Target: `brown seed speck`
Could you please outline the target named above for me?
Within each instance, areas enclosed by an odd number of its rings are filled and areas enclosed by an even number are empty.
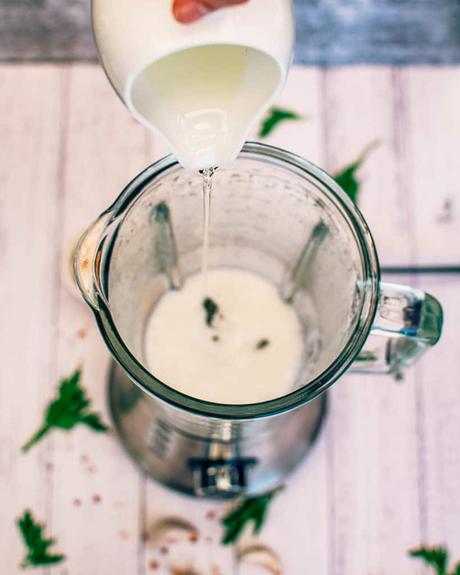
[[[81,505],[81,500],[79,498],[75,498],[73,501],[73,505],[76,507],[80,507]]]
[[[46,471],[51,472],[54,470],[54,465],[52,463],[48,462],[47,464],[46,462]]]
[[[213,510],[209,510],[206,514],[206,519],[210,520],[214,520],[216,517],[216,512]]]
[[[149,568],[152,570],[157,570],[159,568],[159,564],[158,561],[154,560],[151,560],[149,563]]]
[[[212,337],[212,341],[216,342],[220,341],[220,337],[217,335],[213,335]]]
[[[120,538],[123,540],[128,540],[130,537],[129,533],[127,531],[123,530],[122,529],[119,533]]]
[[[97,468],[96,465],[92,464],[87,467],[88,472],[92,474],[96,472]]]
[[[79,339],[83,339],[86,337],[87,333],[86,329],[82,327],[83,328],[78,329],[76,333],[76,334]]]
[[[170,575],[201,575],[196,570],[189,566],[181,567],[176,566],[175,568],[174,566],[170,568]]]
[[[83,454],[80,458],[80,462],[83,464],[89,463],[88,462],[88,456],[84,455]]]
[[[213,542],[213,538],[209,536],[206,536],[205,538],[205,542],[209,544],[212,544]]]
[[[189,537],[189,541],[192,543],[196,543],[197,542],[199,538],[197,533],[193,532],[195,533],[191,533]]]
[[[169,551],[168,547],[164,546],[162,546],[161,548],[160,546],[159,553],[162,555],[166,555],[170,552]]]
[[[211,567],[211,575],[222,575],[222,572],[219,566],[215,564],[214,563]]]
[[[95,504],[99,504],[101,501],[101,496],[97,494],[95,494],[94,496],[93,494],[92,500]]]

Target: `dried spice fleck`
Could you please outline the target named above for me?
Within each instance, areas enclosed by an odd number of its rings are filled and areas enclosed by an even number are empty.
[[[197,542],[199,538],[197,533],[191,533],[189,537],[189,541],[192,543],[196,543]]]
[[[164,546],[162,546],[161,548],[160,546],[159,553],[162,555],[166,555],[170,552],[169,551],[168,547]]]
[[[81,505],[81,500],[79,498],[75,498],[73,501],[73,505],[76,507],[80,507]]]
[[[154,560],[151,560],[149,563],[149,569],[153,570],[157,570],[159,568],[159,564],[158,561]]]
[[[83,339],[86,337],[87,333],[87,332],[86,328],[81,328],[77,330],[76,334],[79,339]]]
[[[100,495],[96,494],[94,496],[93,494],[92,500],[95,504],[99,504],[101,501],[102,500]]]

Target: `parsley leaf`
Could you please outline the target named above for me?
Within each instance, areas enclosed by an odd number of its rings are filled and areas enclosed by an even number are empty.
[[[253,523],[253,532],[258,535],[265,521],[269,505],[273,498],[280,489],[279,488],[263,495],[246,498],[238,505],[234,508],[221,520],[224,527],[224,534],[222,540],[222,545],[234,544],[239,538],[247,524]]]
[[[288,120],[300,120],[303,118],[295,112],[277,107],[271,107],[268,111],[266,116],[260,126],[258,134],[258,137],[262,139],[267,138],[275,129],[281,122]]]
[[[377,354],[371,351],[361,351],[355,359],[354,361],[359,362],[376,361],[378,358]]]
[[[98,432],[105,432],[108,428],[101,420],[100,415],[94,412],[89,412],[90,401],[86,394],[84,388],[80,386],[81,370],[77,369],[71,376],[62,380],[59,386],[57,398],[53,400],[48,404],[45,415],[44,422],[35,434],[23,445],[22,450],[25,452],[41,440],[51,429],[56,428],[67,430],[71,429],[78,424],[83,424]]]
[[[49,549],[55,542],[52,538],[46,539],[43,532],[45,526],[34,520],[30,510],[26,510],[21,517],[17,520],[17,524],[22,536],[24,542],[27,548],[26,555],[20,566],[24,569],[28,567],[51,565],[62,562],[66,557],[62,554],[58,553],[54,554],[49,552]]]
[[[219,308],[215,301],[208,297],[203,300],[203,307],[205,311],[206,315],[206,320],[205,318],[206,323],[209,327],[213,327],[213,322],[216,315],[219,311]]]
[[[156,206],[155,211],[155,220],[158,222],[162,223],[166,223],[168,222],[170,217],[170,213],[169,208],[166,202],[162,201]]]
[[[413,557],[422,559],[426,564],[432,566],[435,570],[436,575],[448,575],[447,567],[448,563],[448,553],[446,548],[442,546],[428,547],[421,546],[420,548],[414,549],[409,552],[410,556]],[[452,575],[456,575],[455,570]]]
[[[259,340],[256,346],[256,349],[259,350],[266,348],[270,343],[271,342],[267,339],[265,338],[260,340]]]
[[[340,171],[333,176],[338,185],[342,188],[352,201],[356,204],[358,203],[358,198],[360,190],[360,183],[357,178],[357,172],[371,151],[378,145],[378,141],[374,141],[369,144],[366,147],[361,153],[357,159],[350,164],[346,166]]]

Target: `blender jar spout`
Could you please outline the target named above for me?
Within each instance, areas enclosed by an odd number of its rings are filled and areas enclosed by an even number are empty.
[[[94,310],[98,310],[97,299],[95,295],[94,269],[97,251],[100,241],[108,219],[108,214],[103,214],[84,232],[78,241],[73,256],[73,272],[76,283],[86,303]]]

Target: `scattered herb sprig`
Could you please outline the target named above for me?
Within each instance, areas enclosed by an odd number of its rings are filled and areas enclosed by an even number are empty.
[[[351,200],[356,204],[358,203],[360,188],[360,183],[357,177],[357,173],[370,152],[380,143],[376,140],[366,146],[357,159],[343,168],[333,176],[338,185],[342,188]]]
[[[448,568],[449,556],[447,548],[443,546],[438,546],[428,547],[422,546],[419,548],[414,549],[409,552],[409,556],[423,560],[426,565],[433,567],[436,575],[460,575],[460,562],[457,562],[449,572]]]
[[[34,519],[30,510],[26,510],[21,517],[17,520],[17,524],[26,547],[27,547],[26,554],[20,565],[23,569],[30,567],[47,566],[56,564],[61,562],[66,558],[62,553],[50,553],[49,548],[55,544],[55,540],[51,538],[46,538],[44,531],[45,526]]]
[[[275,129],[279,124],[285,121],[290,121],[301,120],[302,118],[299,114],[293,111],[285,109],[278,107],[273,107],[268,110],[266,115],[259,128],[258,137],[262,139],[267,138]]]
[[[213,324],[215,317],[219,312],[219,308],[215,301],[209,297],[206,297],[203,301],[203,306],[206,315],[205,318],[206,323],[209,327],[213,327]]]
[[[97,432],[105,432],[108,428],[102,421],[98,413],[89,411],[90,403],[90,399],[87,397],[85,389],[80,385],[81,374],[81,370],[77,369],[71,376],[62,380],[59,385],[57,397],[48,404],[43,423],[36,433],[21,447],[24,453],[37,443],[50,431],[54,428],[59,428],[65,430],[70,430],[78,424],[83,424]]]
[[[377,354],[372,351],[370,351],[364,350],[366,351],[361,351],[355,359],[354,361],[357,362],[372,362],[377,360],[378,358]]]
[[[224,534],[222,540],[222,545],[235,544],[246,526],[251,523],[253,524],[253,533],[258,534],[262,528],[266,518],[269,505],[275,496],[280,491],[280,487],[268,493],[258,496],[250,497],[246,498],[234,508],[221,520],[224,527]]]

